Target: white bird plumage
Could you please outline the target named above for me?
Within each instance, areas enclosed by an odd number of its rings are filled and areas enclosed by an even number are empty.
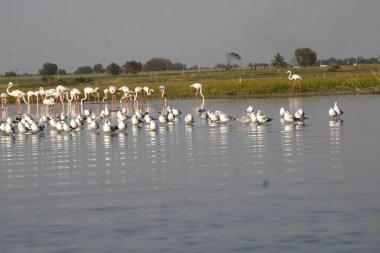
[[[293,73],[289,70],[285,73],[289,73],[288,79],[291,80],[293,80],[294,81],[292,89],[292,92],[296,84],[298,84],[300,93],[301,91],[300,79],[301,81],[302,79],[302,77],[300,75],[296,74],[291,74]]]

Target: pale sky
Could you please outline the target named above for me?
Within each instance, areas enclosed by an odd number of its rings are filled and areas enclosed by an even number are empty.
[[[10,71],[35,74],[47,62],[54,63],[69,72],[75,71],[76,67],[101,63],[104,67],[113,62],[122,65],[127,61],[136,60],[144,63],[154,57],[165,57],[173,62],[181,62],[191,66],[198,65],[212,67],[219,63],[225,63],[225,52],[235,52],[240,54],[243,60],[234,62],[244,67],[250,62],[254,63],[263,62],[269,63],[275,53],[281,53],[288,63],[293,56],[296,48],[309,47],[317,53],[318,59],[355,57],[362,56],[366,58],[379,56],[380,52],[379,14],[380,10],[380,0],[267,0],[263,1],[247,0],[19,0],[0,0],[0,74]]]

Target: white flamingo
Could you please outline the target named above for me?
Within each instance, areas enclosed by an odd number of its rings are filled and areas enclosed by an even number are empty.
[[[130,97],[129,91],[130,92],[129,88],[127,86],[123,86],[119,88],[118,91],[122,91],[123,93],[123,95],[120,100],[120,102],[121,104],[123,100]]]
[[[69,93],[70,93],[70,103],[73,99],[76,102],[78,102],[79,95],[81,95],[81,91],[80,90],[76,88],[72,88]]]
[[[109,89],[107,88],[106,87],[103,91],[104,95],[103,98],[103,102],[104,102],[108,99]]]
[[[6,93],[2,93],[0,94],[1,106],[2,104],[2,109],[6,109],[7,108],[8,98],[8,94]]]
[[[292,74],[291,71],[287,71],[286,73],[289,73],[288,79],[291,80],[295,81],[294,82],[292,89],[292,92],[294,88],[297,82],[298,86],[299,84],[299,89],[301,93],[301,89],[300,80],[302,80],[301,76],[297,74]]]
[[[204,103],[204,96],[202,92],[202,84],[198,83],[195,83],[189,86],[196,89],[195,97],[197,98],[199,94],[200,94],[203,100]]]
[[[162,99],[165,95],[165,93],[167,89],[167,87],[163,85],[162,85],[158,87],[160,88],[159,89],[161,93],[161,94]]]
[[[138,86],[139,87],[135,87],[134,92],[134,100],[136,103],[138,96],[138,94],[143,91],[143,88]]]
[[[111,85],[108,89],[110,94],[111,94],[111,99],[112,103],[116,101],[116,94],[117,88],[115,86]]]
[[[154,90],[146,86],[144,87],[143,88],[143,89],[147,96],[150,96],[153,91],[154,93]]]
[[[69,91],[67,87],[60,85],[59,84],[56,88],[56,92],[57,94],[60,98],[61,103],[64,104],[64,95]]]
[[[98,87],[94,88],[90,87],[85,87],[84,90],[84,98],[81,99],[81,103],[88,98],[88,102],[90,99],[90,94],[92,94],[94,98],[95,102],[96,102],[97,98],[99,101],[99,89]],[[94,94],[95,92],[96,94],[96,95]]]
[[[10,81],[8,85],[6,92],[7,90],[7,94],[16,98],[16,104],[21,104],[20,99],[22,97],[26,105],[27,104],[29,107],[29,103],[26,101],[25,96],[26,94],[23,92],[19,90],[13,90],[11,93],[9,90],[13,85],[12,81],[11,83]]]

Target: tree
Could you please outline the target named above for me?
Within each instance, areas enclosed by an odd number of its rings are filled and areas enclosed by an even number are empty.
[[[306,66],[310,66],[314,65],[317,59],[317,55],[314,51],[309,48],[299,48],[295,50],[295,56],[296,60],[300,66],[304,67]]]
[[[285,61],[284,62],[284,57],[280,54],[278,53],[274,55],[274,59],[271,61],[271,65],[276,67],[277,69],[281,67],[283,67],[287,65]]]
[[[17,73],[13,71],[10,71],[5,73],[5,77],[16,77],[17,75]]]
[[[77,70],[76,69],[73,73],[77,75],[88,74],[89,74],[93,73],[93,69],[89,66],[80,66],[82,67],[78,67]]]
[[[232,66],[231,64],[232,60],[241,60],[241,56],[238,54],[234,52],[226,52],[225,57],[226,55],[226,69],[230,69]]]
[[[111,63],[111,64],[107,66],[106,71],[108,73],[112,75],[118,75],[122,73],[122,69],[119,65],[115,63]]]
[[[135,74],[141,71],[142,69],[142,63],[134,60],[132,61],[127,61],[123,66],[124,69],[124,73],[129,74]]]
[[[153,58],[144,64],[143,69],[145,71],[164,71],[173,69],[173,64],[169,59],[163,58]]]
[[[105,70],[102,64],[99,63],[93,66],[93,71],[96,73],[104,73],[105,71]]]
[[[217,69],[225,69],[226,67],[226,65],[221,63],[218,63],[212,68]]]
[[[46,76],[57,75],[57,72],[58,68],[57,64],[51,63],[45,63],[44,65],[43,63],[43,68],[39,70],[39,74],[43,76]]]
[[[173,70],[182,70],[187,69],[187,68],[186,64],[185,64],[178,62],[176,63],[174,63],[173,66]]]

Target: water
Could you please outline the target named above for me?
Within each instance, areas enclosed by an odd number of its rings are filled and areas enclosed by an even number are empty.
[[[162,127],[154,134],[144,127],[137,129],[129,124],[125,133],[104,134],[101,130],[95,132],[85,129],[69,134],[58,133],[48,127],[39,135],[17,133],[13,136],[0,136],[0,252],[237,252],[378,252],[380,248],[380,203],[378,196],[380,189],[379,155],[380,145],[380,97],[372,95],[316,97],[285,99],[206,100],[205,109],[224,111],[235,117],[241,116],[248,105],[253,105],[275,119],[267,126],[250,126],[235,121],[228,124],[211,124],[198,118],[195,113],[199,105],[195,100],[168,100],[169,105],[181,109],[183,117],[179,121]],[[304,126],[287,126],[281,123],[277,112],[282,105],[293,112],[301,106],[309,118]],[[342,122],[330,121],[327,112],[337,99],[345,112]],[[162,109],[161,101],[148,101],[139,103],[138,108],[154,113]],[[195,117],[194,127],[185,126],[183,118],[190,111]],[[16,114],[14,105],[3,111],[2,119]],[[131,113],[136,109],[129,105],[128,109]],[[30,113],[38,114],[33,106]],[[116,122],[114,112],[111,119]],[[95,111],[97,105],[90,105]]]

